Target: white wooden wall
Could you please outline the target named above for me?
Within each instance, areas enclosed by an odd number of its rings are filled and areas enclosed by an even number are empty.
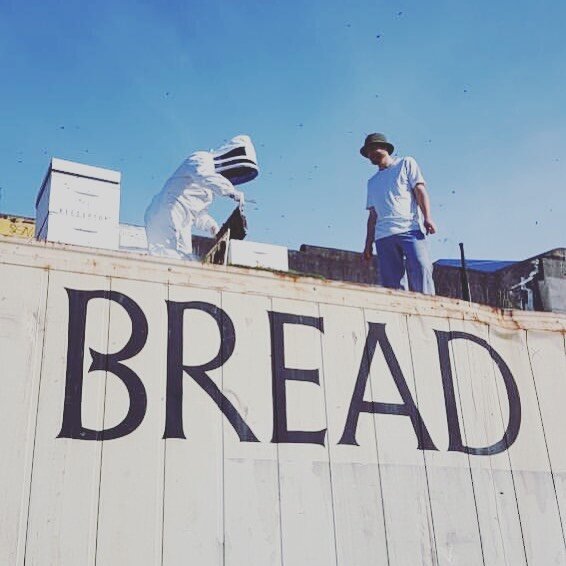
[[[473,566],[566,565],[566,393],[565,316],[535,313],[504,313],[451,300],[240,269],[209,267],[53,245],[23,244],[0,240],[0,565],[77,566],[89,565],[364,566],[466,565]],[[140,353],[124,363],[140,377],[147,392],[147,411],[141,426],[123,438],[101,441],[59,438],[64,410],[69,310],[67,290],[111,290],[125,294],[140,306],[149,324],[148,339]],[[435,330],[468,333],[486,340],[506,362],[517,384],[522,406],[519,436],[509,449],[489,457],[448,451],[448,428]],[[200,301],[220,307],[233,322],[236,340],[233,356],[209,375],[259,439],[244,443],[210,397],[190,376],[184,375],[183,421],[186,438],[163,438],[165,424],[168,328],[166,301]],[[403,415],[360,413],[354,446],[340,443],[371,323],[382,323],[410,392],[437,450],[419,450],[411,419]],[[485,348],[465,339],[450,341],[450,359],[463,444],[476,447],[489,445],[501,439],[510,415],[502,374]],[[84,362],[83,425],[100,431],[122,421],[130,405],[127,390],[112,372],[90,371],[90,348],[102,353],[119,351],[129,339],[133,326],[124,308],[116,302],[100,299],[89,302]],[[272,350],[268,310],[323,319],[323,332],[311,326],[285,325],[283,361],[288,368],[318,370],[318,382],[286,381],[288,429],[308,431],[327,430],[324,444],[273,443]],[[184,317],[183,365],[200,365],[214,358],[220,347],[220,328],[207,313],[191,310]],[[370,368],[364,401],[402,403],[387,360],[378,343]]]

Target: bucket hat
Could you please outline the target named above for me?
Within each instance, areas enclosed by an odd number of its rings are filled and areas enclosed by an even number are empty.
[[[361,156],[367,157],[367,151],[370,146],[375,145],[379,145],[385,147],[389,154],[392,154],[394,150],[394,146],[388,142],[386,136],[381,133],[370,133],[366,138],[363,146],[360,150]]]

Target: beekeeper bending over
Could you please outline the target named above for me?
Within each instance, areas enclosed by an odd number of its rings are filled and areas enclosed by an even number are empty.
[[[148,244],[150,254],[178,258],[195,259],[192,253],[192,227],[206,231],[214,236],[219,230],[218,224],[207,211],[216,195],[232,198],[243,207],[244,201],[244,194],[233,186],[254,179],[258,172],[255,150],[249,137],[242,135],[234,138],[216,151],[198,151],[188,156],[165,184],[161,192],[154,197],[145,214],[145,221]]]

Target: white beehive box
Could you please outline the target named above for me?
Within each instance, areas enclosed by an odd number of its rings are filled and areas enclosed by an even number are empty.
[[[138,226],[127,224],[120,224],[119,230],[120,234],[120,250],[136,252],[147,252],[148,248],[147,236],[144,226]]]
[[[36,202],[36,239],[107,249],[119,249],[119,217],[121,172],[91,166],[55,158],[53,158],[38,194]]]
[[[228,250],[228,263],[234,265],[265,268],[283,271],[288,271],[288,251],[287,247],[248,241],[238,240],[230,240]]]

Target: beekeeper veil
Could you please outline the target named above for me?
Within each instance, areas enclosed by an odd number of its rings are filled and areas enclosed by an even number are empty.
[[[239,135],[234,137],[221,147],[211,152],[213,154],[215,171],[230,180],[233,185],[239,185],[250,181],[257,177],[259,170],[255,148],[249,136],[245,135]]]

